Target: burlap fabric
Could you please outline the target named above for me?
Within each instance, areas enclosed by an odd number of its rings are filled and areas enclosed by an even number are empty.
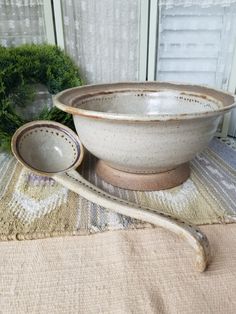
[[[207,271],[201,274],[194,271],[193,265],[194,255],[189,245],[175,236],[160,228],[140,230],[107,232],[83,237],[67,237],[29,241],[0,242],[0,313],[14,314],[29,313],[46,313],[55,314],[66,313],[95,314],[99,313],[142,314],[179,314],[236,314],[236,301],[235,297],[236,285],[236,224],[223,225],[203,226],[202,229],[207,235],[211,244],[213,255],[212,262]]]
[[[0,158],[0,240],[25,239],[32,239],[55,236],[68,235],[82,235],[116,229],[144,228],[150,225],[122,216],[100,207],[67,190],[67,189],[48,178],[36,176],[25,169],[12,157],[2,154]],[[194,224],[232,223],[236,221],[236,150],[216,139],[214,139],[205,151],[197,156],[191,163],[191,177],[183,185],[170,190],[154,192],[137,192],[119,189],[107,184],[97,177],[94,171],[95,158],[87,156],[86,161],[80,170],[87,179],[104,190],[112,194],[136,203],[165,211],[176,217],[189,221]]]

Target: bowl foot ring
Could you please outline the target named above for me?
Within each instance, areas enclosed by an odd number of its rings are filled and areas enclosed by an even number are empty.
[[[98,176],[106,182],[118,187],[130,190],[147,191],[155,191],[173,188],[183,183],[189,178],[190,174],[190,170],[189,163],[185,163],[180,165],[173,169],[165,172],[150,174],[140,174],[124,172],[113,168],[108,165],[102,160],[98,160],[96,164],[96,172]]]

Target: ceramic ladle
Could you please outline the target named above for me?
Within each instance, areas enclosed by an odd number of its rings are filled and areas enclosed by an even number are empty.
[[[150,223],[164,228],[182,237],[187,240],[194,250],[196,254],[196,269],[201,272],[205,270],[209,261],[210,253],[208,238],[196,227],[188,223],[173,217],[165,213],[155,209],[138,205],[116,197],[98,188],[86,180],[75,170],[81,163],[83,159],[84,153],[83,147],[78,137],[73,131],[61,124],[49,121],[35,121],[26,124],[18,129],[15,133],[12,139],[12,151],[18,161],[30,170],[40,175],[49,176],[59,183],[90,201],[104,207],[123,215]]]

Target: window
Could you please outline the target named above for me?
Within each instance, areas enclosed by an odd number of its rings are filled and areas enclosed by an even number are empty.
[[[205,84],[219,88],[227,89],[234,93],[236,85],[236,55],[235,51],[236,37],[236,0],[136,0],[130,1],[118,0],[20,0],[15,2],[0,1],[0,15],[1,19],[0,30],[0,44],[6,46],[29,42],[40,43],[46,41],[56,43],[72,56],[79,65],[86,82],[91,83],[140,80],[157,80],[186,82],[196,84]],[[236,110],[231,117],[230,134],[236,136]],[[229,118],[227,114],[224,119],[222,134],[226,136],[229,126]]]
[[[205,84],[210,86],[235,92],[236,82],[236,55],[235,51],[236,37],[236,4],[229,1],[197,1],[191,0],[181,1],[161,0],[162,5],[157,6],[157,1],[151,0],[150,20],[149,47],[148,80],[155,80],[187,82],[194,84]],[[231,116],[231,124],[229,114],[225,115],[220,135],[226,136],[229,128],[229,134],[235,136],[236,134],[236,110],[234,110]]]
[[[190,7],[164,8],[159,8],[158,39],[158,43],[156,77],[161,80],[169,80],[182,81],[197,84],[205,84],[216,87],[227,89],[228,87],[234,49],[236,29],[236,7],[224,8],[226,7],[216,6],[212,8],[203,8],[195,6]]]

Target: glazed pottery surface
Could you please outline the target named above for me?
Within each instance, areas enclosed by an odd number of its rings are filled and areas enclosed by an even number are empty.
[[[235,106],[235,97],[225,92],[201,86],[154,82],[136,83],[119,83],[78,87],[60,92],[54,99],[55,105],[62,110],[73,114],[75,126],[83,144],[90,152],[113,168],[126,172],[148,174],[167,171],[191,160],[194,156],[205,148],[216,132],[221,115]]]
[[[81,164],[83,157],[83,147],[78,137],[73,131],[61,124],[49,121],[33,121],[22,126],[13,134],[11,145],[13,153],[20,163],[31,171],[44,176],[48,176],[52,178],[57,182],[86,199],[101,206],[132,218],[145,221],[157,225],[177,234],[186,239],[193,248],[196,255],[196,269],[201,272],[205,270],[209,262],[210,254],[209,243],[206,236],[196,227],[177,218],[173,218],[169,215],[157,209],[154,210],[148,207],[143,207],[137,204],[116,197],[98,188],[85,179],[75,169]]]
[[[19,161],[25,166],[43,175],[51,175],[54,173],[64,172],[72,167],[76,167],[82,162],[83,156],[83,148],[76,134],[66,127],[56,122],[48,121],[34,121],[22,126],[16,132],[12,141],[12,151]]]

